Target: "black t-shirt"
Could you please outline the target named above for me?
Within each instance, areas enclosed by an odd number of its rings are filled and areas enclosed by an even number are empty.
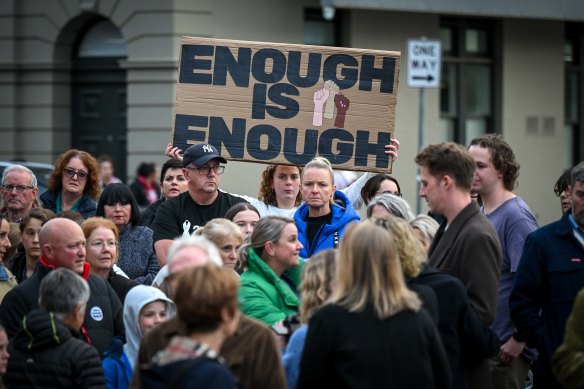
[[[198,228],[203,226],[211,219],[224,217],[227,210],[237,203],[246,202],[245,199],[220,191],[216,199],[212,204],[206,205],[199,205],[193,201],[188,191],[172,199],[163,202],[157,211],[154,222],[152,226],[153,232],[153,241],[167,239],[171,240],[181,236],[186,228],[191,235]]]
[[[313,245],[315,239],[321,227],[327,224],[331,224],[332,220],[332,212],[325,215],[317,217],[307,217],[306,219],[307,225],[307,229],[306,234],[309,247]]]

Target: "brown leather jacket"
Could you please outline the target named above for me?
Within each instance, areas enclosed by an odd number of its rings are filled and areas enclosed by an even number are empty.
[[[225,341],[220,353],[233,374],[239,381],[242,388],[263,389],[286,389],[286,380],[275,336],[271,329],[261,323],[242,315],[237,332]],[[142,339],[139,352],[130,387],[137,389],[141,387],[139,372],[141,366],[148,365],[155,354],[166,347],[171,338],[175,335],[186,335],[185,329],[178,317],[174,318],[155,327]]]

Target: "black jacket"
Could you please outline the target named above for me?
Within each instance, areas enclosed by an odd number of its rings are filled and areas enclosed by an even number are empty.
[[[86,262],[86,270],[83,277],[88,281],[90,289],[90,296],[87,306],[84,321],[84,327],[91,343],[98,351],[100,355],[107,349],[113,336],[119,336],[125,339],[122,312],[122,305],[114,290],[106,281],[96,276],[89,274],[89,266]],[[8,293],[3,300],[0,306],[0,320],[6,329],[9,339],[13,339],[20,328],[22,318],[31,311],[38,308],[38,299],[41,280],[53,269],[42,262],[42,256],[35,272],[31,277]]]
[[[111,286],[115,292],[119,299],[123,306],[123,304],[126,296],[130,289],[139,284],[135,281],[127,278],[121,275],[115,274],[112,269],[109,275],[107,281]]]
[[[100,359],[96,349],[77,338],[78,334],[55,317],[54,314],[38,310],[34,310],[26,315],[22,323],[22,328],[10,344],[8,349],[10,355],[5,382],[8,387],[13,388],[25,387],[68,388],[104,388],[105,384]]]
[[[441,272],[425,264],[419,276],[410,280],[414,283],[427,286],[433,289],[437,298],[439,318],[438,328],[452,372],[452,388],[456,389],[467,388],[467,375],[468,369],[486,358],[492,357],[498,353],[500,342],[495,333],[482,323],[470,305],[464,285],[459,279],[446,273]]]
[[[78,208],[76,212],[80,213],[84,219],[95,216],[97,205],[96,200],[85,194],[81,197]],[[49,209],[57,213],[56,208],[56,203],[57,191],[50,191],[48,190],[40,196],[40,198],[44,208]]]
[[[140,225],[145,226],[152,228],[156,214],[157,211],[160,206],[166,199],[163,197],[152,204],[145,209],[141,214],[141,221]]]
[[[19,284],[23,282],[26,278],[26,253],[21,242],[18,248],[16,253],[10,260],[8,268],[16,278],[16,279]]]

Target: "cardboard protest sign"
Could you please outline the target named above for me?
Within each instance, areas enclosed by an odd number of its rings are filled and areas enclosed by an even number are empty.
[[[183,37],[182,41],[172,143],[184,150],[191,144],[209,143],[215,146],[226,159],[275,164],[304,165],[317,155],[325,157],[338,169],[388,172],[392,160],[384,152],[394,130],[400,57],[399,52],[200,38]]]

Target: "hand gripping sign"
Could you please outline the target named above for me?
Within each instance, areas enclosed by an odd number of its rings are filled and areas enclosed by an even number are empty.
[[[398,52],[199,38],[184,37],[182,41],[172,143],[184,150],[192,143],[209,143],[215,146],[226,159],[266,163],[303,165],[318,155],[328,158],[334,167],[340,169],[388,172],[391,162],[383,147],[389,143],[394,130],[400,57]]]

